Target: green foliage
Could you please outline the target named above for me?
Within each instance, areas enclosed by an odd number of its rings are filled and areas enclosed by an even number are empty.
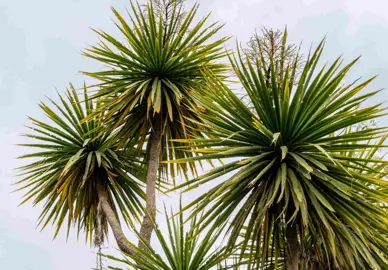
[[[167,141],[171,139],[185,139],[193,135],[198,135],[196,122],[201,122],[196,113],[201,110],[193,96],[193,92],[201,89],[201,84],[205,81],[202,69],[208,69],[218,75],[222,74],[226,69],[225,65],[216,61],[225,55],[222,46],[226,38],[209,42],[221,28],[216,22],[206,27],[209,15],[195,23],[194,18],[197,12],[198,6],[194,7],[186,13],[182,9],[175,7],[168,19],[167,27],[163,27],[163,21],[161,17],[155,19],[152,5],[148,5],[148,11],[143,14],[141,6],[135,6],[132,2],[131,7],[130,24],[114,9],[112,9],[118,21],[116,25],[123,35],[123,42],[119,41],[112,36],[103,31],[96,31],[101,40],[98,46],[94,46],[85,51],[85,55],[101,62],[107,66],[108,70],[91,73],[84,73],[100,81],[99,89],[93,97],[102,97],[102,103],[97,112],[105,111],[104,120],[111,123],[110,130],[118,129],[118,137],[123,145],[134,138],[140,138],[140,150],[151,128],[157,121],[162,124],[164,137],[162,141],[162,159],[182,158],[193,155],[189,152],[177,152],[173,149],[180,144]],[[174,169],[172,164],[171,172],[174,176]],[[186,165],[182,165],[184,170],[186,172]]]
[[[360,167],[355,169],[357,173],[371,176],[379,179],[383,179],[387,180],[388,172],[388,162],[377,162],[384,160],[384,155],[377,150],[384,145],[388,135],[383,135],[380,140],[375,142],[371,140],[367,142],[371,144],[376,144],[374,148],[366,149],[362,151],[356,151],[352,149],[342,152],[343,155],[354,158],[364,160],[359,162]],[[306,269],[323,269],[334,268],[331,256],[330,256],[329,260],[325,260],[325,254],[323,253],[318,240],[318,244],[312,237],[304,234],[305,242],[304,254],[302,255],[303,263],[306,267]],[[358,127],[348,129],[344,131],[344,135],[352,132],[350,131],[358,131],[368,127],[368,126],[363,127],[361,125]],[[377,201],[372,198],[367,198],[370,199],[367,203],[381,207],[385,206],[381,202]],[[365,183],[370,189],[381,188],[369,183]],[[372,158],[375,161],[371,163],[367,161]],[[385,234],[384,231],[380,231],[383,235]],[[363,168],[369,168],[366,170]],[[330,135],[334,136],[335,134]]]
[[[172,210],[170,219],[165,209],[166,222],[169,233],[164,233],[154,224],[157,238],[161,246],[162,255],[160,254],[151,246],[146,243],[147,247],[146,251],[140,249],[136,249],[137,255],[132,256],[130,255],[124,260],[116,258],[112,256],[105,256],[114,261],[121,262],[127,265],[132,269],[163,270],[208,270],[221,264],[228,256],[224,248],[217,248],[215,244],[220,237],[221,229],[210,231],[202,238],[196,227],[197,217],[194,217],[191,221],[190,225],[186,230],[182,212],[174,216]],[[111,269],[122,270],[121,268],[109,267]]]
[[[118,143],[111,140],[109,133],[104,132],[105,128],[101,121],[101,117],[94,116],[86,121],[83,120],[92,114],[95,106],[84,89],[84,101],[81,103],[73,86],[66,93],[66,98],[59,94],[60,103],[50,100],[52,108],[42,102],[40,106],[47,116],[51,123],[45,123],[30,117],[32,124],[29,128],[31,132],[24,135],[37,141],[31,144],[21,144],[21,146],[35,150],[31,154],[27,154],[20,157],[35,160],[28,164],[19,168],[24,178],[17,183],[24,185],[18,190],[27,189],[23,203],[32,200],[35,205],[41,202],[45,202],[42,212],[39,218],[39,224],[44,228],[51,222],[56,224],[57,229],[54,237],[56,237],[63,223],[67,224],[67,235],[72,225],[76,225],[78,234],[83,229],[86,233],[86,240],[92,240],[93,232],[97,229],[102,229],[107,233],[107,221],[100,217],[96,188],[96,184],[100,183],[105,186],[112,207],[117,216],[122,215],[127,224],[134,224],[143,214],[143,202],[145,195],[142,189],[144,173],[141,164],[142,153],[138,153],[132,146],[132,151],[123,151],[118,148]],[[101,227],[97,228],[98,222],[102,222]]]
[[[124,259],[106,256],[114,261],[122,262],[132,269],[179,270],[238,269],[242,266],[251,269],[286,269],[288,260],[286,249],[291,242],[299,244],[298,262],[301,269],[388,269],[388,163],[378,151],[386,146],[388,127],[356,126],[387,114],[380,104],[366,106],[364,102],[380,91],[361,92],[375,78],[343,85],[347,74],[357,59],[343,67],[340,57],[327,67],[317,69],[324,46],[322,41],[302,65],[299,52],[294,45],[287,45],[287,32],[264,30],[262,38],[256,34],[243,57],[239,47],[237,54],[228,55],[232,67],[249,99],[243,102],[225,82],[228,66],[223,63],[225,38],[214,39],[222,26],[217,23],[207,25],[209,15],[196,22],[197,5],[188,11],[183,11],[183,1],[156,0],[143,7],[132,3],[128,22],[114,8],[115,24],[122,34],[120,41],[102,30],[95,30],[100,39],[99,44],[86,50],[84,55],[106,65],[105,71],[83,72],[98,82],[89,88],[96,91],[88,97],[86,85],[82,102],[72,85],[57,102],[50,99],[51,105],[40,104],[50,123],[31,118],[31,132],[25,135],[36,142],[20,145],[35,151],[20,157],[31,162],[19,168],[22,179],[16,184],[23,185],[17,190],[26,190],[22,204],[32,200],[34,204],[45,202],[38,222],[43,230],[50,222],[56,226],[55,238],[64,225],[68,236],[72,226],[85,231],[87,240],[102,243],[109,229],[97,193],[102,185],[118,221],[121,216],[127,225],[133,227],[144,215],[144,178],[148,160],[154,160],[152,176],[157,169],[157,158],[150,156],[150,133],[160,147],[161,171],[174,178],[177,170],[186,174],[189,169],[196,176],[196,162],[222,160],[222,165],[173,189],[187,191],[222,177],[223,181],[205,192],[169,219],[165,210],[168,234],[163,234],[157,225],[153,223],[162,254],[144,240],[145,250],[127,242],[118,225],[112,227],[119,231],[118,239],[130,247]],[[153,185],[149,185],[147,192],[153,222]],[[183,211],[190,209],[190,226],[185,226]],[[227,237],[226,246],[214,247],[221,235]],[[151,132],[157,124],[162,128],[161,137]],[[296,236],[292,241],[289,227],[296,228]]]
[[[285,72],[281,72],[283,57],[278,61],[271,60],[271,84],[267,84],[261,68],[242,56],[239,51],[237,56],[230,55],[230,60],[254,107],[253,112],[226,85],[213,77],[209,79],[208,86],[214,93],[211,99],[203,97],[201,101],[208,110],[201,115],[209,131],[207,139],[180,140],[203,150],[203,156],[185,159],[176,162],[192,162],[196,160],[227,158],[231,161],[178,187],[190,185],[201,185],[228,173],[233,175],[187,205],[186,209],[193,207],[193,215],[207,208],[207,215],[198,220],[200,231],[211,224],[216,227],[230,220],[228,248],[233,247],[243,228],[247,226],[241,254],[250,254],[260,260],[257,269],[271,261],[274,253],[275,265],[280,255],[284,257],[285,231],[291,224],[296,224],[300,241],[301,248],[306,247],[305,236],[309,236],[311,242],[321,254],[320,260],[340,269],[372,268],[384,270],[387,266],[387,210],[381,206],[387,203],[387,182],[377,169],[387,165],[387,161],[372,155],[361,155],[368,150],[373,151],[387,146],[370,142],[382,137],[387,132],[387,128],[372,127],[359,130],[350,129],[353,126],[386,114],[379,104],[363,107],[363,102],[379,91],[359,94],[374,78],[361,83],[341,84],[347,73],[357,60],[341,68],[341,60],[337,59],[330,67],[315,71],[324,46],[322,42],[306,61],[298,83],[294,85],[296,61]],[[251,240],[255,241],[255,250],[247,248]]]

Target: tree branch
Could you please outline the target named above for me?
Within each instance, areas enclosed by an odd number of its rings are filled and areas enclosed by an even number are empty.
[[[157,114],[152,128],[150,140],[149,142],[150,146],[146,184],[147,182],[146,193],[146,210],[147,212],[143,220],[140,231],[140,236],[146,243],[150,244],[151,237],[154,227],[155,218],[156,214],[156,199],[155,197],[156,183],[159,166],[160,146],[162,131],[161,123],[159,117],[161,116]],[[146,247],[140,239],[138,247],[146,251]]]
[[[111,207],[110,202],[109,204],[107,193],[105,188],[102,183],[97,183],[97,191],[99,202],[105,215],[112,230],[118,246],[120,250],[126,253],[131,255],[135,255],[137,253],[132,249],[132,244],[128,241],[123,232],[119,221],[117,217]]]

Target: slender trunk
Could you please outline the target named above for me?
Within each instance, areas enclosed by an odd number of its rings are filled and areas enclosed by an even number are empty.
[[[298,266],[299,261],[298,240],[298,233],[297,226],[295,223],[290,226],[287,226],[286,230],[287,246],[287,253],[286,260],[287,270],[298,270],[299,268],[299,264]]]
[[[150,148],[147,173],[146,181],[147,185],[146,190],[146,213],[143,220],[140,231],[140,236],[146,243],[150,244],[151,236],[153,231],[156,213],[156,198],[155,200],[156,183],[158,172],[159,166],[160,146],[162,130],[161,123],[159,119],[159,115],[157,115],[151,133],[149,144],[150,144]],[[142,241],[139,241],[138,247],[146,250],[146,247]]]
[[[135,255],[136,253],[133,249],[130,243],[125,236],[123,232],[120,224],[119,221],[111,207],[110,202],[109,204],[108,198],[105,187],[101,183],[97,183],[97,191],[99,202],[104,213],[112,230],[118,246],[120,250],[128,254]]]

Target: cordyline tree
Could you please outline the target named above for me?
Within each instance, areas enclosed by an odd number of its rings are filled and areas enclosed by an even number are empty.
[[[372,127],[359,130],[351,129],[354,125],[386,115],[386,109],[379,104],[362,106],[364,101],[380,92],[360,93],[374,79],[342,85],[343,79],[358,59],[341,68],[340,57],[329,67],[316,70],[323,48],[323,41],[306,60],[298,83],[294,86],[295,63],[284,72],[279,69],[283,57],[277,60],[271,58],[271,85],[267,84],[263,69],[240,53],[229,56],[231,63],[254,107],[254,113],[236,96],[228,86],[210,74],[207,88],[214,91],[212,98],[202,97],[201,102],[207,109],[201,116],[207,126],[207,137],[194,140],[180,140],[196,147],[198,153],[203,145],[203,155],[176,162],[229,158],[233,160],[176,188],[181,188],[190,185],[200,185],[227,174],[234,175],[209,190],[189,204],[186,209],[192,208],[193,215],[208,208],[207,215],[198,221],[200,231],[209,226],[216,227],[230,221],[227,247],[232,248],[246,225],[244,243],[258,248],[254,249],[242,248],[242,252],[258,259],[257,269],[271,262],[277,266],[279,259],[285,258],[286,269],[302,269],[307,240],[316,254],[320,254],[321,265],[342,269],[384,269],[388,268],[387,255],[387,212],[384,206],[387,202],[387,181],[379,171],[387,162],[373,155],[361,155],[365,150],[387,147],[371,141],[381,139],[387,132],[387,128]]]
[[[153,6],[149,5],[145,16],[140,6],[131,5],[133,14],[129,18],[133,22],[130,26],[114,8],[113,11],[119,23],[117,25],[125,38],[125,42],[120,42],[110,35],[102,31],[96,31],[101,39],[99,46],[95,46],[85,51],[85,55],[103,63],[109,68],[103,71],[86,74],[100,81],[97,92],[92,98],[101,98],[102,104],[96,111],[97,115],[103,113],[103,119],[107,124],[107,132],[115,132],[115,137],[119,139],[122,145],[135,141],[140,152],[143,148],[143,144],[146,140],[146,165],[147,169],[146,180],[146,213],[140,229],[140,235],[146,243],[150,242],[156,210],[155,194],[158,172],[175,176],[175,166],[161,166],[160,160],[188,157],[194,156],[189,152],[176,152],[174,147],[180,146],[169,139],[186,139],[192,136],[199,135],[197,124],[201,120],[196,116],[201,109],[193,97],[193,92],[200,90],[200,86],[204,81],[203,69],[208,69],[217,74],[223,73],[226,69],[224,65],[217,62],[224,54],[222,45],[226,39],[224,38],[210,42],[207,41],[222,27],[216,23],[206,26],[209,15],[194,24],[193,23],[198,7],[194,6],[182,19],[182,7],[175,5],[167,19],[167,27],[163,27],[163,16],[155,17]],[[186,173],[188,165],[177,167]],[[139,240],[139,246],[144,247],[143,243]],[[192,169],[195,173],[195,168],[190,165]]]
[[[36,143],[20,145],[38,150],[19,158],[33,158],[37,160],[18,169],[24,177],[18,184],[23,184],[22,189],[29,188],[22,203],[33,199],[34,205],[45,202],[39,221],[43,230],[49,223],[56,224],[55,239],[61,227],[65,222],[68,236],[72,225],[76,225],[78,235],[84,229],[87,241],[95,241],[97,247],[103,242],[107,232],[109,221],[116,238],[124,237],[117,220],[119,216],[123,216],[126,224],[132,226],[139,222],[144,212],[142,205],[146,195],[143,190],[144,169],[142,165],[142,157],[143,153],[128,144],[125,150],[119,147],[119,143],[110,139],[110,134],[104,131],[106,127],[102,122],[101,115],[94,114],[95,104],[89,100],[85,86],[83,99],[87,102],[81,103],[75,89],[71,86],[66,92],[66,98],[59,94],[59,103],[50,100],[51,106],[42,102],[40,106],[50,121],[46,123],[30,117],[32,125],[27,127],[32,131],[24,136],[36,139]],[[123,248],[118,240],[119,247]]]
[[[343,85],[346,75],[356,60],[341,68],[341,59],[335,60],[333,64],[318,71],[317,67],[323,48],[323,41],[302,64],[298,53],[286,43],[287,33],[265,30],[262,39],[257,41],[255,55],[246,51],[228,55],[232,67],[248,97],[248,101],[239,99],[226,82],[223,45],[227,38],[213,39],[222,26],[215,24],[207,25],[208,16],[196,22],[197,5],[185,12],[183,1],[152,1],[145,7],[132,3],[128,21],[112,8],[122,37],[118,39],[101,30],[96,30],[101,43],[86,50],[83,54],[106,65],[106,70],[85,74],[99,81],[94,86],[84,88],[80,96],[72,86],[56,101],[40,104],[50,121],[46,123],[32,118],[31,132],[25,135],[37,142],[21,145],[34,151],[21,157],[35,159],[19,169],[24,176],[19,183],[27,192],[23,201],[45,202],[39,221],[43,229],[50,223],[56,225],[55,237],[64,223],[69,234],[72,225],[76,225],[78,235],[84,229],[88,241],[101,245],[110,227],[130,269],[237,269],[245,267],[250,269],[386,269],[388,265],[387,182],[387,162],[377,150],[383,148],[388,128],[373,126],[354,128],[358,125],[385,115],[386,111],[380,104],[364,106],[364,101],[380,92],[360,93],[374,79]],[[180,176],[187,178],[188,173],[197,175],[196,162],[228,158],[227,162],[189,181],[170,189],[188,191],[224,175],[223,181],[181,209],[177,215],[166,221],[169,229],[165,236],[158,228],[155,219],[156,207],[155,194],[157,189],[166,190],[166,180]],[[124,234],[121,219],[138,234],[139,242],[136,246]],[[166,258],[159,256],[150,241],[154,229]],[[266,53],[265,45],[276,39],[276,53]],[[190,209],[188,231],[184,227],[183,211]],[[225,238],[227,244],[214,251],[217,237]]]
[[[192,164],[179,166],[161,164],[159,160],[192,157],[194,153],[176,152],[174,148],[181,144],[169,141],[172,139],[184,139],[200,135],[197,124],[200,120],[197,115],[201,109],[194,98],[193,92],[202,90],[201,86],[205,81],[203,70],[206,69],[220,75],[225,72],[226,66],[218,61],[224,54],[223,44],[226,38],[210,41],[222,26],[217,23],[207,24],[209,15],[195,22],[198,5],[185,12],[181,4],[168,5],[168,17],[160,9],[154,11],[152,4],[147,5],[146,11],[139,5],[132,3],[128,22],[112,7],[117,21],[116,25],[124,36],[119,41],[104,31],[94,31],[100,36],[100,43],[86,50],[84,54],[105,64],[108,69],[92,73],[84,72],[101,82],[93,87],[96,92],[91,96],[84,96],[85,109],[82,108],[75,94],[68,96],[70,102],[59,105],[53,104],[63,115],[57,115],[46,105],[41,106],[57,126],[54,126],[32,119],[35,124],[41,125],[41,130],[33,129],[46,136],[28,135],[43,142],[24,146],[48,149],[48,151],[35,153],[23,157],[36,157],[41,159],[22,168],[29,175],[22,181],[27,183],[24,187],[34,187],[27,194],[26,201],[35,197],[35,203],[47,199],[41,218],[47,220],[43,227],[50,221],[57,221],[58,230],[67,216],[69,228],[73,222],[78,222],[78,233],[82,227],[91,235],[99,222],[96,218],[101,207],[103,222],[102,227],[106,232],[109,223],[120,249],[127,254],[136,254],[131,243],[124,235],[119,220],[118,206],[126,222],[133,227],[140,214],[144,216],[141,223],[139,247],[145,249],[150,243],[156,211],[155,193],[159,176],[165,175],[175,177],[177,169],[185,174],[190,169],[195,173],[195,168]],[[127,174],[137,176],[137,181],[132,190],[121,190],[116,184],[120,176],[128,178]],[[131,154],[136,151],[135,162],[130,159],[120,159],[115,151]],[[136,168],[135,172],[123,166],[127,163]],[[143,181],[146,185],[146,194],[139,188]],[[147,200],[144,212],[142,199]],[[96,99],[98,106],[92,107]],[[117,167],[113,166],[113,162],[118,162]],[[135,173],[144,169],[145,173]]]

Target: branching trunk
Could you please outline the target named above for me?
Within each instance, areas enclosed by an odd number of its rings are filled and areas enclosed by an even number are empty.
[[[298,225],[294,224],[290,226],[287,226],[286,230],[287,246],[287,253],[286,260],[287,270],[298,270],[299,268],[298,263],[299,265],[299,260],[298,239],[298,233],[297,226]]]
[[[156,182],[158,173],[159,165],[160,147],[162,130],[161,123],[157,114],[156,119],[157,119],[154,123],[149,143],[150,145],[147,175],[146,181],[147,185],[146,190],[146,210],[147,212],[143,220],[140,231],[140,236],[146,243],[150,244],[151,236],[153,231],[156,213],[156,200],[155,196],[156,190]],[[139,248],[145,249],[145,246],[143,242],[139,240]]]
[[[147,212],[143,220],[140,231],[141,238],[149,244],[153,230],[153,223],[155,222],[156,210],[156,183],[159,166],[159,160],[161,136],[162,130],[160,121],[155,121],[149,142],[150,146],[147,175],[146,202],[146,210]],[[99,202],[104,213],[112,230],[118,246],[121,251],[133,255],[137,254],[132,245],[125,236],[120,223],[109,202],[105,187],[99,182],[97,185],[97,190]],[[139,240],[139,248],[145,249],[145,245]]]
[[[112,230],[118,246],[120,250],[126,253],[133,255],[137,254],[136,253],[133,249],[130,243],[125,236],[123,232],[119,221],[117,217],[112,209],[110,204],[108,200],[108,198],[105,187],[101,183],[97,183],[97,190],[99,202],[105,215]]]

